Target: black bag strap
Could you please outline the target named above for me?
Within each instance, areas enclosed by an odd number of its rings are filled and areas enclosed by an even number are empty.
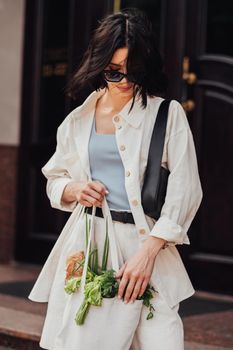
[[[168,116],[168,112],[170,100],[164,99],[160,104],[155,123],[151,139],[148,157],[145,179],[147,182],[148,188],[154,189],[155,193],[153,194],[153,198],[156,198],[156,195],[159,182],[160,171],[164,145],[166,129]]]

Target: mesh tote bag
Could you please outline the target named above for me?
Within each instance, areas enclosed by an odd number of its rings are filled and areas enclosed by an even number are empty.
[[[75,350],[79,349],[92,350],[96,349],[107,350],[126,350],[130,348],[135,331],[139,322],[144,300],[137,300],[133,303],[124,303],[123,299],[118,300],[117,296],[110,298],[102,298],[102,306],[97,306],[91,305],[83,325],[77,325],[75,321],[75,316],[84,299],[84,287],[87,275],[88,261],[90,252],[90,248],[94,227],[95,207],[93,207],[91,219],[90,229],[85,259],[80,287],[77,292],[68,296],[65,308],[61,327],[54,342],[54,346],[52,350]],[[109,253],[110,252],[112,267],[115,271],[119,271],[119,262],[114,228],[109,208],[105,197],[102,208],[104,217],[108,222]]]

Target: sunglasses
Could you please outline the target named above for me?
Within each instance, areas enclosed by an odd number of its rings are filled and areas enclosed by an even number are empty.
[[[120,82],[124,77],[127,78],[128,81],[132,82],[136,82],[136,77],[134,75],[130,74],[125,74],[121,72],[113,70],[104,70],[103,73],[106,80],[110,82]]]

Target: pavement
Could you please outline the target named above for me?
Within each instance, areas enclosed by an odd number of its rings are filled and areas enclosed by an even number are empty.
[[[12,262],[7,265],[0,264],[0,335],[3,331],[7,335],[34,342],[39,340],[47,307],[47,303],[36,303],[31,301],[27,298],[41,269],[41,266]],[[197,291],[193,296],[181,302],[179,312],[184,324],[185,344],[185,350],[226,350],[233,349],[233,296],[212,293],[204,291]],[[11,350],[11,347],[3,346],[0,341],[0,350]]]

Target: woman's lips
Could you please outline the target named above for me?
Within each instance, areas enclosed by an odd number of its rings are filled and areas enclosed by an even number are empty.
[[[123,92],[125,92],[131,89],[131,86],[127,87],[122,88],[124,87],[119,87],[118,85],[118,89]]]

